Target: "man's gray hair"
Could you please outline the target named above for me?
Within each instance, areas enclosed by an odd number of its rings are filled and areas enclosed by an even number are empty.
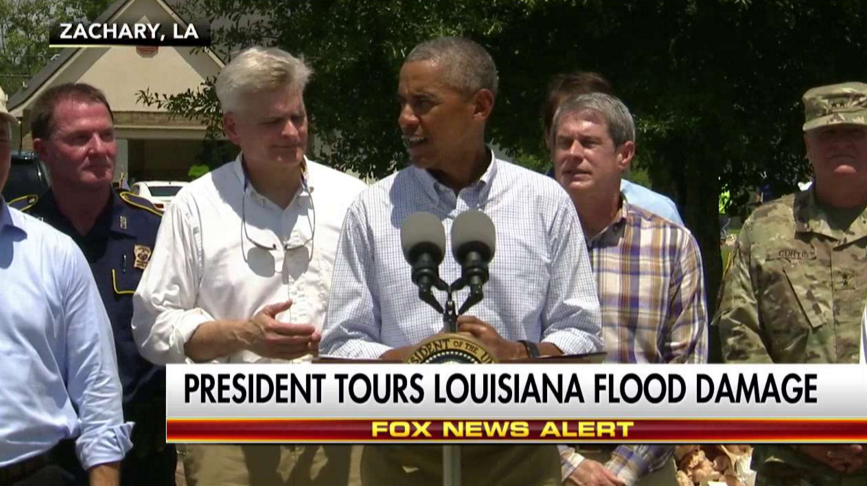
[[[560,104],[555,113],[552,124],[551,137],[555,138],[560,121],[566,116],[575,115],[585,111],[592,111],[602,116],[608,126],[609,135],[613,142],[615,147],[619,147],[628,141],[635,142],[636,132],[633,118],[629,110],[622,101],[615,97],[607,94],[596,92],[572,97]]]
[[[277,48],[265,48],[257,46],[243,51],[221,70],[215,84],[216,93],[224,113],[238,111],[242,104],[241,98],[246,95],[264,92],[268,92],[283,88],[293,87],[303,91],[312,73],[312,69],[305,64],[302,58],[297,58],[287,52]]]
[[[445,67],[445,82],[451,87],[468,94],[472,94],[481,89],[486,89],[490,91],[496,96],[498,88],[498,73],[494,62],[489,53],[480,45],[468,39],[457,37],[441,37],[426,41],[416,46],[405,59],[404,64],[412,62],[429,61]]]

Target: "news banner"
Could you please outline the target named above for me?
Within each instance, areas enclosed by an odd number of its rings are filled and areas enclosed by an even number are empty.
[[[423,366],[408,364],[310,363],[298,365],[168,365],[167,370],[167,440],[171,442],[298,443],[556,443],[568,442],[639,443],[762,443],[867,442],[867,375],[860,365],[699,365],[495,364],[469,366],[462,364]]]

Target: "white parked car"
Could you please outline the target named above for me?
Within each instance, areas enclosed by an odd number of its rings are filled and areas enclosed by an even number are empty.
[[[160,210],[165,210],[172,199],[188,182],[178,181],[141,181],[133,184],[130,190],[133,193],[149,200]]]

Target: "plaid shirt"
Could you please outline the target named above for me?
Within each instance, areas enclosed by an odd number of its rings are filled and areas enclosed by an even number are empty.
[[[707,317],[700,252],[696,241],[686,228],[628,203],[624,197],[621,210],[607,228],[587,242],[591,264],[597,283],[602,314],[603,332],[608,363],[707,363]],[[640,477],[665,465],[673,452],[673,445],[623,445],[616,448],[606,466],[628,484],[635,484]],[[564,478],[584,459],[570,448],[561,448]]]

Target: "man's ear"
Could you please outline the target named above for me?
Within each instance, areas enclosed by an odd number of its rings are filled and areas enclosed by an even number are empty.
[[[474,113],[473,113],[474,117],[482,121],[487,120],[490,116],[494,105],[495,97],[491,91],[486,89],[479,89],[473,96]]]
[[[237,131],[237,120],[235,114],[230,112],[224,114],[222,118],[222,123],[224,132],[229,140],[235,145],[239,145],[239,137]]]
[[[629,169],[631,162],[635,154],[635,145],[633,141],[628,141],[624,143],[617,149],[618,153],[618,166],[621,172],[625,172]]]
[[[51,163],[47,153],[48,149],[47,144],[40,138],[33,138],[33,150],[38,156],[40,160],[47,164]]]

